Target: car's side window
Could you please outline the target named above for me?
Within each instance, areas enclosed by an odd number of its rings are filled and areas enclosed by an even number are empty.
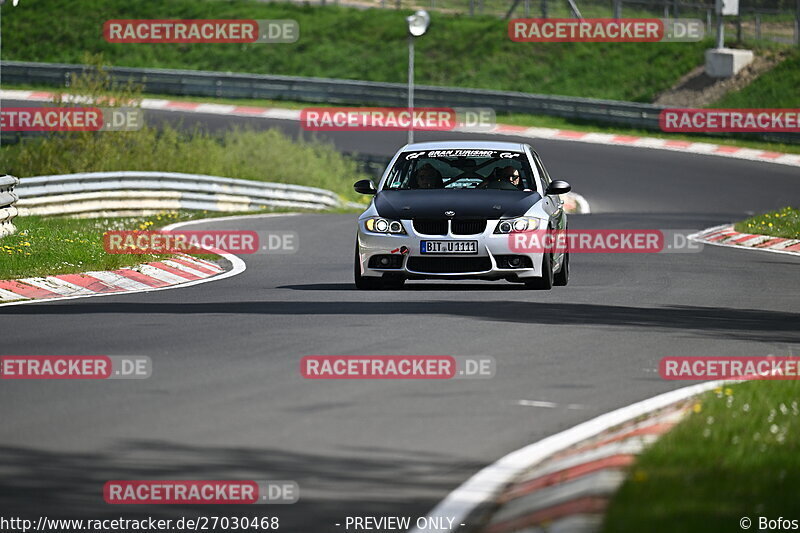
[[[550,185],[551,181],[550,177],[539,156],[534,150],[531,150],[534,160],[540,175],[541,175],[544,182],[545,188]]]

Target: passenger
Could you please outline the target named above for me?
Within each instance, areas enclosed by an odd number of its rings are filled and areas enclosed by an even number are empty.
[[[436,189],[444,187],[443,180],[440,172],[434,168],[431,164],[424,164],[415,174],[415,180],[419,189]]]

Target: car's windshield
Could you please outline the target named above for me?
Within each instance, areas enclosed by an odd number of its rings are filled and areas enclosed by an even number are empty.
[[[531,192],[536,190],[535,181],[524,152],[513,151],[448,149],[442,150],[411,151],[402,153],[391,170],[384,185],[384,189],[393,190],[457,189],[493,189]]]

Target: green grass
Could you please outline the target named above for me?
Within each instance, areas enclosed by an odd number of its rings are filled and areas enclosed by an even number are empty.
[[[800,239],[800,209],[790,207],[786,207],[777,211],[755,216],[739,222],[735,224],[734,229],[739,232],[755,234],[768,235],[778,237],[794,239]]]
[[[700,411],[693,413],[638,458],[628,478],[613,499],[607,513],[604,531],[608,533],[729,533],[740,530],[739,519],[747,515],[753,522],[752,531],[758,531],[758,516],[798,518],[797,495],[800,491],[800,397],[800,381],[759,381],[745,383],[704,395],[700,401]]]
[[[27,140],[17,144],[3,147],[0,151],[6,172],[19,177],[84,172],[134,170],[196,173],[253,180],[286,183],[325,188],[336,192],[347,200],[359,200],[351,185],[360,177],[355,162],[342,156],[331,146],[308,142],[295,142],[277,130],[251,131],[238,129],[216,136],[200,132],[181,133],[168,126],[160,130],[147,127],[135,132],[80,133]]]
[[[12,279],[26,277],[85,272],[93,270],[112,270],[161,259],[165,257],[151,254],[108,254],[103,247],[103,232],[115,230],[151,230],[171,223],[208,216],[195,212],[171,212],[153,216],[93,219],[79,218],[27,216],[14,219],[18,232],[0,239],[0,279]]]
[[[77,3],[60,0],[38,0],[20,9],[3,11],[4,58],[11,60],[82,63],[84,52],[101,53],[111,65],[139,67],[197,69],[405,82],[407,61],[405,10],[362,10],[340,7],[309,7],[279,3],[263,3],[250,0],[214,1],[178,0],[83,0]],[[679,77],[703,62],[703,54],[709,43],[515,43],[507,37],[507,21],[487,16],[471,18],[434,13],[429,33],[417,40],[416,79],[421,84],[484,88],[649,102],[655,94],[671,86]],[[302,33],[297,43],[280,45],[166,44],[109,44],[101,36],[103,21],[116,18],[211,18],[298,19]],[[58,24],[44,22],[58,18]]]
[[[800,50],[796,50],[778,66],[761,76],[752,83],[740,91],[729,93],[713,105],[717,108],[739,108],[762,107],[785,108],[800,109]]]

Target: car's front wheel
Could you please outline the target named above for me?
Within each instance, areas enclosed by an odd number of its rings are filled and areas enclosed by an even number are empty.
[[[531,280],[526,280],[525,285],[527,289],[540,290],[550,290],[554,283],[554,277],[552,261],[552,254],[550,253],[543,254],[542,267],[542,276],[539,278],[535,278]]]
[[[354,263],[354,279],[356,287],[361,290],[375,290],[383,288],[383,282],[382,278],[365,277],[361,275],[360,260],[359,256],[358,243],[356,243]]]
[[[554,285],[559,286],[567,286],[569,279],[569,253],[565,251],[560,270],[554,275]]]

